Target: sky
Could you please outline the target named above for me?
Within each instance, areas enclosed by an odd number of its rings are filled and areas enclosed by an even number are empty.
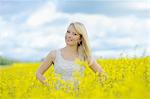
[[[90,41],[90,45],[92,50],[92,55],[97,58],[108,58],[129,57],[133,57],[150,56],[150,10],[150,0],[0,0],[0,56],[2,56],[24,61],[39,61],[43,58],[52,50],[61,48],[65,46],[65,42],[64,37],[67,29],[70,22],[76,22],[74,21],[82,22],[85,26],[88,32],[88,36]]]

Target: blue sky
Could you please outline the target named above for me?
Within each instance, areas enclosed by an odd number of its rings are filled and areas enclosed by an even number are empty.
[[[70,22],[76,21],[80,21],[86,26],[88,33],[92,50],[93,56],[98,57],[110,58],[111,57],[116,58],[114,57],[119,57],[122,52],[122,57],[127,55],[131,57],[136,55],[137,56],[142,56],[143,54],[150,55],[150,39],[149,41],[150,35],[149,33],[150,29],[150,1],[146,0],[0,0],[0,56],[4,56],[20,60],[27,61],[35,61],[40,60],[48,54],[50,50],[57,49],[65,46],[64,37],[67,28]]]

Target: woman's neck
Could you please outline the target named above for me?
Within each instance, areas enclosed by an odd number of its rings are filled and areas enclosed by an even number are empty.
[[[77,46],[68,46],[68,45],[64,47],[64,50],[68,51],[66,52],[73,54],[71,53],[77,54]]]

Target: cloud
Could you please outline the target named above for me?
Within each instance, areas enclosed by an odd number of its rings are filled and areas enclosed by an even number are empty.
[[[146,0],[147,1],[139,0],[116,0],[118,1],[110,0],[105,0],[107,1],[101,0],[92,0],[94,1],[89,0],[87,1],[83,0],[77,1],[79,0],[73,1],[75,0],[71,1],[62,0],[56,5],[58,10],[65,13],[69,13],[72,14],[76,13],[93,14],[102,14],[108,16],[123,16],[134,15],[140,17],[149,17],[149,13],[148,13],[150,10],[150,6],[149,8],[150,2]]]
[[[50,22],[55,19],[58,15],[58,13],[56,13],[56,9],[54,4],[50,2],[48,2],[48,3],[41,7],[31,14],[27,20],[26,24],[30,27],[37,27],[44,24],[45,23]]]
[[[146,51],[148,50],[141,48],[137,48],[139,49],[129,49],[121,51],[122,50],[118,51],[112,50],[107,50],[97,51],[93,52],[93,57],[100,58],[114,58],[127,57],[131,58],[132,57],[142,57],[148,54],[147,53]]]
[[[17,18],[13,18],[16,16],[12,16],[13,20],[7,20],[0,16],[0,55],[3,55],[15,58],[15,59],[28,60],[39,60],[42,58],[51,50],[63,47],[65,46],[65,42],[64,37],[66,30],[70,22],[79,21],[83,23],[87,28],[91,46],[93,51],[94,56],[113,57],[118,57],[122,51],[130,55],[128,56],[134,56],[136,53],[138,56],[142,56],[144,50],[146,50],[146,55],[150,55],[149,49],[150,43],[149,42],[150,34],[149,36],[150,26],[150,18],[140,18],[135,15],[119,16],[113,17],[108,15],[100,14],[77,13],[71,13],[61,12],[57,11],[56,5],[52,2],[48,2],[43,5],[31,13],[32,14],[22,15],[18,14]],[[20,23],[14,23],[18,18],[20,19]],[[27,20],[21,20],[22,16],[24,16],[23,18]],[[136,46],[136,52],[134,51]]]
[[[87,27],[92,48],[95,52],[94,51],[95,55],[100,56],[102,55],[107,56],[111,56],[115,55],[113,53],[115,52],[118,53],[117,56],[121,52],[130,50],[129,56],[134,55],[130,53],[134,53],[134,48],[138,45],[137,49],[143,51],[137,51],[139,52],[138,55],[142,54],[144,51],[144,50],[148,49],[148,40],[149,36],[148,33],[150,30],[149,26],[150,28],[149,22],[150,24],[149,18],[142,19],[138,17],[135,16],[111,17],[106,16],[102,15],[75,14],[71,16],[70,15],[70,20],[74,21],[79,20],[84,23]],[[131,50],[132,48],[133,50]],[[106,50],[108,51],[105,51]],[[147,53],[148,55],[148,52]]]
[[[144,1],[142,2],[131,2],[124,5],[126,7],[124,8],[135,10],[150,10],[150,2],[148,1]]]

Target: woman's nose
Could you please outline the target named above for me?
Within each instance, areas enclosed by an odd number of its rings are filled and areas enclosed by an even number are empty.
[[[72,36],[71,32],[69,35],[68,33],[68,38],[71,38]]]

